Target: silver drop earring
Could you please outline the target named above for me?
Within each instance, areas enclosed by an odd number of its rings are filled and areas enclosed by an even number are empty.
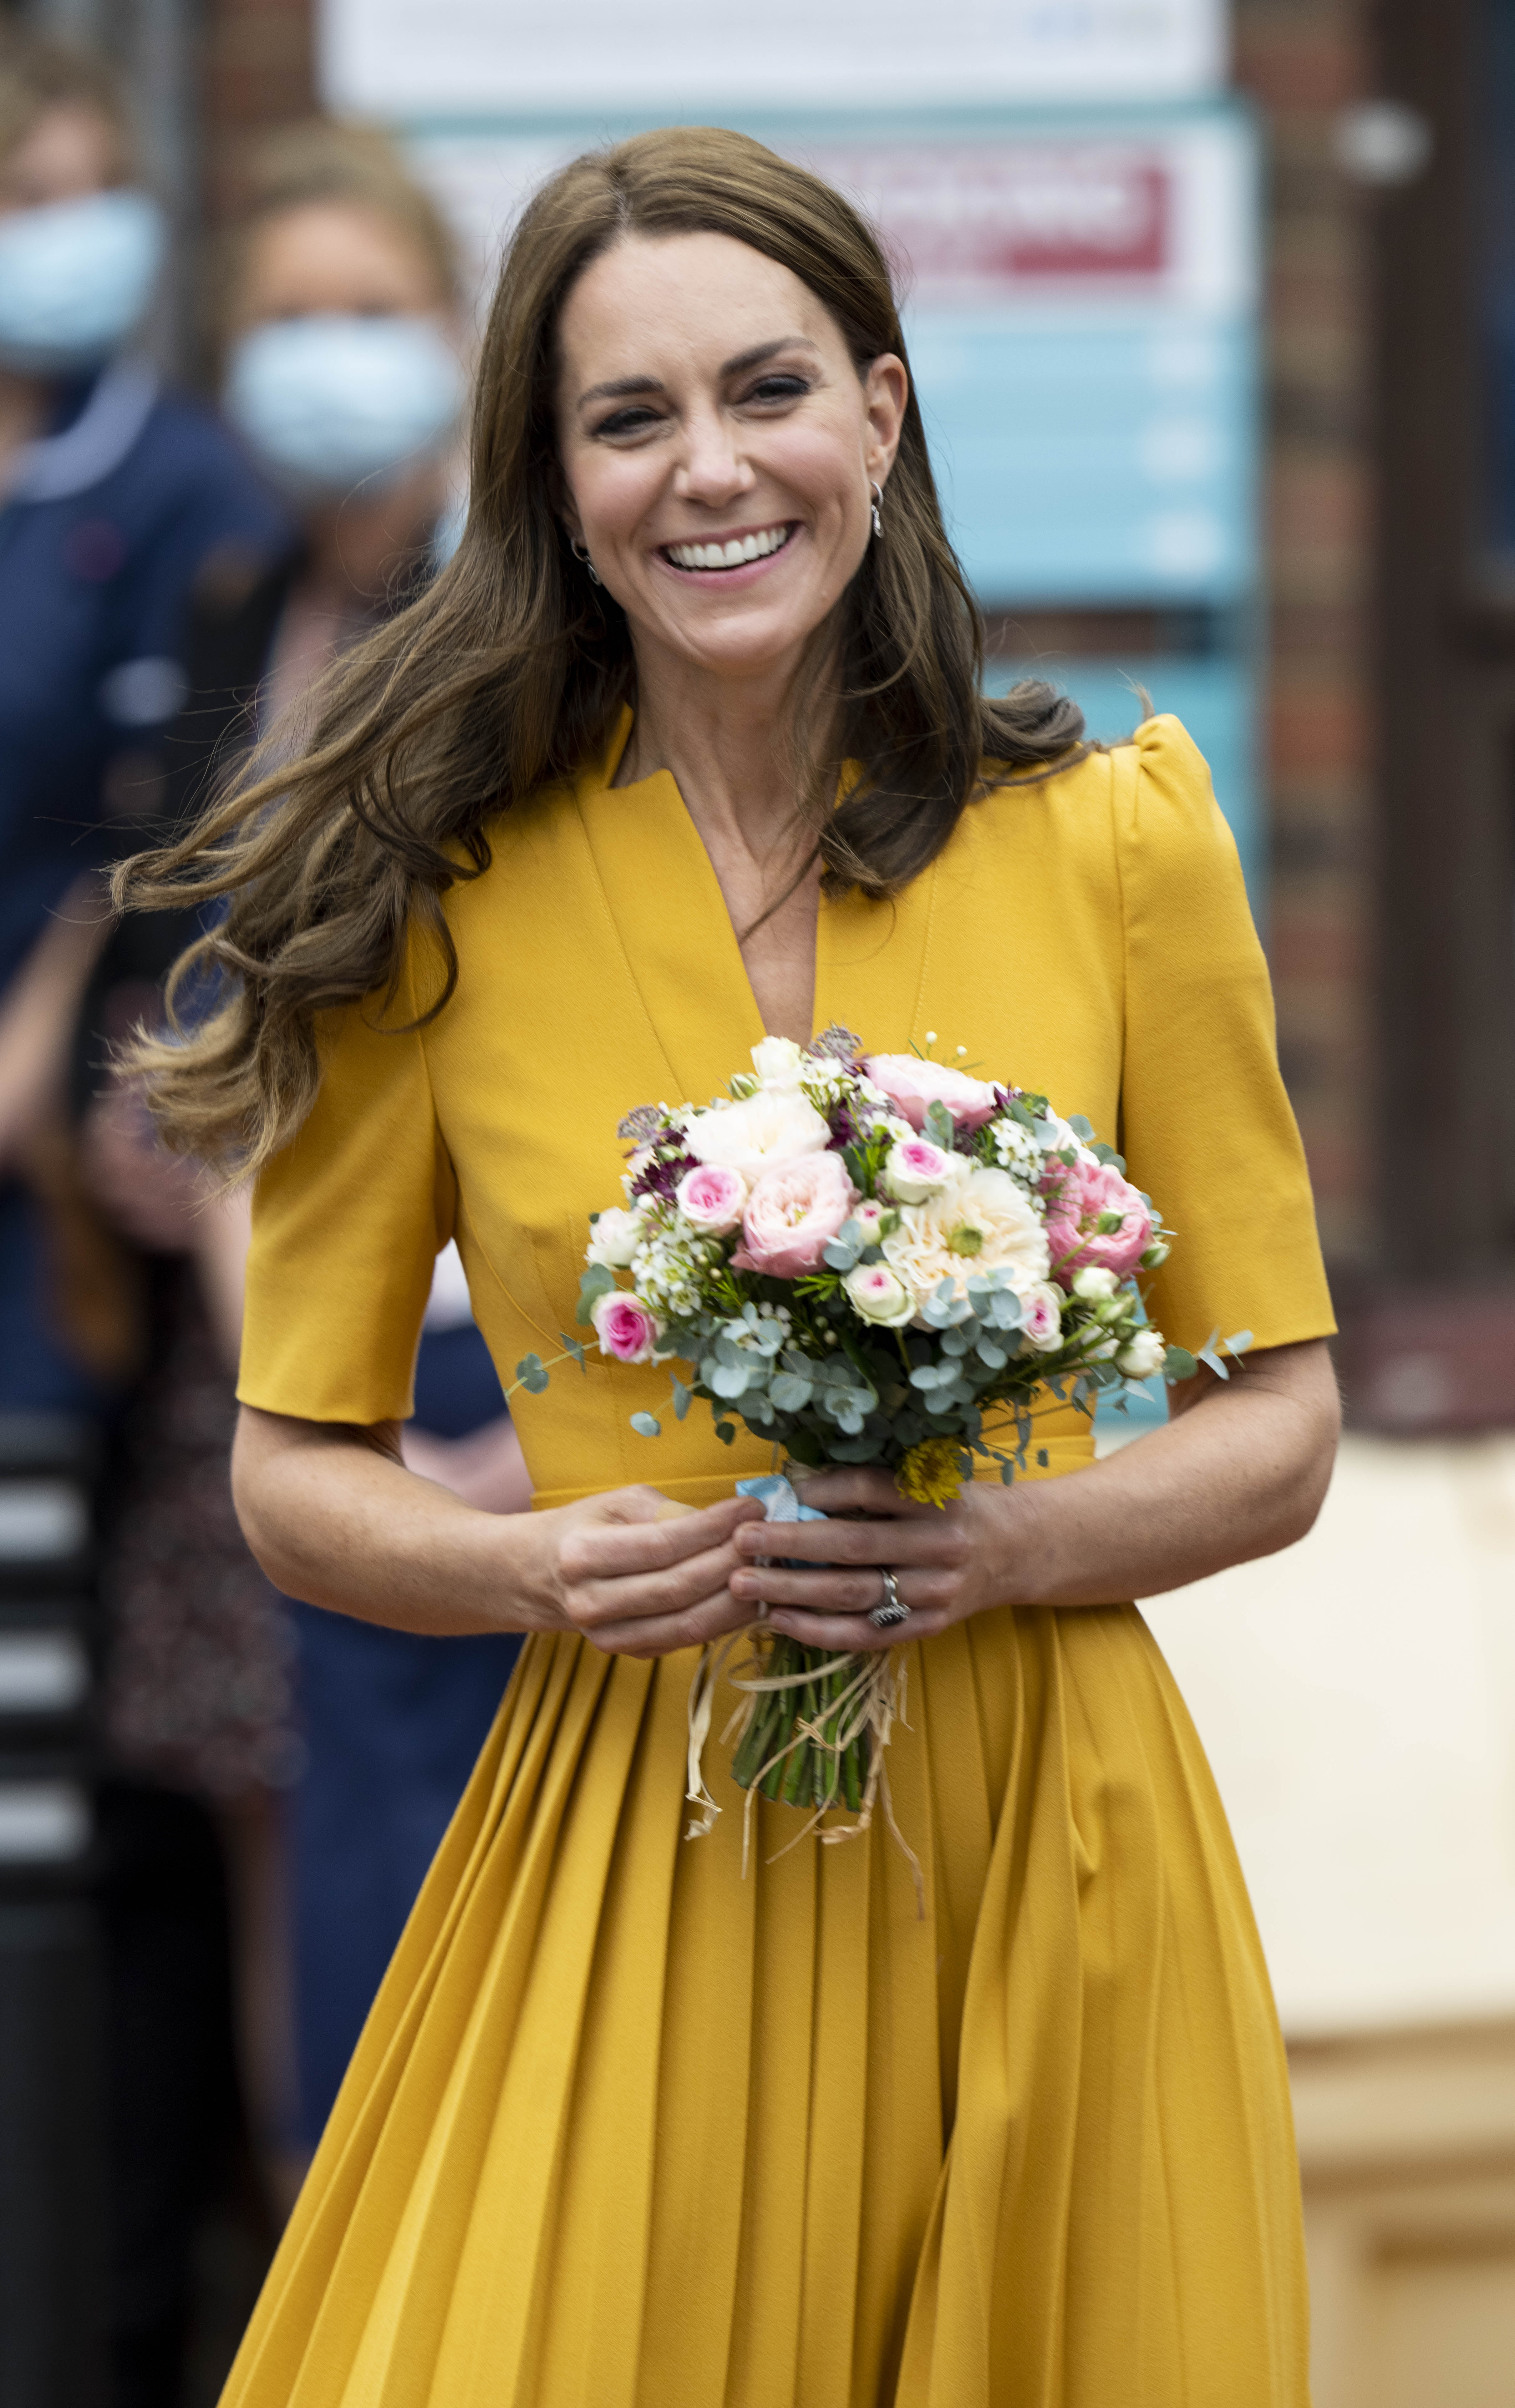
[[[601,580],[592,560],[586,545],[582,546],[577,542],[570,538],[570,550],[577,560],[586,566],[591,581],[597,585],[600,584]],[[877,513],[875,509],[875,528],[877,523]]]
[[[875,539],[881,539],[883,535],[881,509],[883,498],[883,489],[877,482],[871,483],[873,533]]]

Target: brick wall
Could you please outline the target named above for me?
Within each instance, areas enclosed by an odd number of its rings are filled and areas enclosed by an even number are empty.
[[[1236,79],[1262,113],[1267,179],[1266,440],[1265,523],[1269,663],[1265,719],[1266,774],[1274,843],[1271,936],[1282,1061],[1309,1153],[1326,1249],[1337,1268],[1371,1270],[1379,1247],[1374,1202],[1374,1054],[1371,996],[1373,708],[1372,675],[1371,281],[1369,198],[1343,174],[1332,152],[1338,112],[1374,88],[1360,0],[1239,0],[1235,17]]]
[[[204,0],[201,26],[202,128],[205,199],[211,217],[224,217],[237,199],[240,164],[248,142],[266,128],[307,116],[315,106],[315,0]]]

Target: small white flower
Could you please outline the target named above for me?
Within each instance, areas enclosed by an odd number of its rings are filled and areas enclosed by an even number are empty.
[[[1084,1301],[1095,1303],[1103,1302],[1114,1297],[1118,1283],[1115,1273],[1105,1267],[1089,1266],[1077,1271],[1072,1283],[1072,1293]]]
[[[1145,1380],[1152,1377],[1162,1369],[1166,1351],[1162,1334],[1147,1326],[1138,1329],[1115,1356],[1117,1368],[1129,1379]]]
[[[588,1263],[613,1269],[630,1267],[642,1235],[642,1216],[638,1211],[611,1208],[598,1214],[592,1226],[590,1242],[584,1258]]]

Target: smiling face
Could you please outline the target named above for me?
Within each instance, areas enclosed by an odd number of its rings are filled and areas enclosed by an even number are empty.
[[[749,675],[790,667],[858,571],[872,536],[870,484],[886,484],[898,443],[908,386],[902,361],[885,353],[859,375],[839,326],[816,294],[776,261],[725,235],[699,233],[655,239],[628,236],[597,258],[571,287],[558,321],[558,436],[568,527],[628,619],[640,659],[660,652],[717,675]]]

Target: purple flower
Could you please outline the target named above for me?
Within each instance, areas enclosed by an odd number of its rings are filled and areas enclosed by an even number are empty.
[[[697,1166],[692,1155],[682,1153],[666,1160],[659,1159],[655,1154],[644,1165],[633,1182],[630,1192],[633,1199],[645,1196],[652,1196],[671,1203],[675,1202],[677,1188],[684,1177]]]

